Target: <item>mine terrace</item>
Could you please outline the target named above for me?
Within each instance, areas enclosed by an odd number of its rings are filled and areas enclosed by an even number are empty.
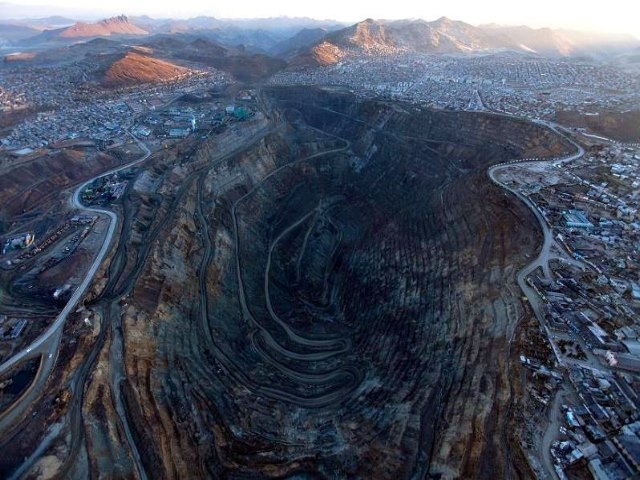
[[[467,55],[377,54],[346,58],[334,65],[293,67],[244,83],[222,69],[185,62],[190,72],[161,81],[108,88],[92,81],[103,68],[86,60],[34,65],[9,62],[2,66],[0,145],[0,450],[0,476],[34,478],[46,472],[68,478],[337,478],[476,478],[632,478],[640,473],[640,134],[633,116],[640,107],[640,77],[631,70],[581,58],[549,58],[504,53]]]

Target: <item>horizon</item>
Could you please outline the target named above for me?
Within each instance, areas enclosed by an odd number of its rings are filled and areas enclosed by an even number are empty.
[[[198,0],[182,2],[179,8],[173,3],[142,0],[133,5],[125,0],[112,0],[108,6],[98,6],[72,0],[23,0],[19,5],[9,2],[0,2],[0,16],[6,19],[24,20],[60,16],[79,21],[94,21],[124,14],[129,17],[146,16],[156,19],[187,19],[202,16],[226,20],[254,20],[275,18],[306,19],[352,24],[368,18],[383,20],[418,19],[429,21],[444,17],[478,26],[492,24],[503,26],[525,26],[536,29],[545,28],[580,31],[587,33],[614,34],[628,34],[640,41],[640,28],[628,4],[621,0],[612,0],[606,10],[593,12],[586,7],[572,6],[573,2],[558,4],[550,0],[537,1],[535,10],[522,9],[516,12],[510,10],[504,0],[490,0],[481,7],[466,4],[465,0],[455,0],[426,7],[413,5],[404,0],[390,5],[386,2],[369,2],[365,8],[353,4],[342,5],[336,0],[326,0],[321,6],[300,4],[290,5],[282,0],[275,0],[266,4],[250,1],[239,4],[228,4],[209,6]],[[553,11],[554,15],[549,17],[547,11]]]

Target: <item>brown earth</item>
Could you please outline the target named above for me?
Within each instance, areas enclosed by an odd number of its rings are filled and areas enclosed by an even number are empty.
[[[93,177],[98,172],[104,171],[117,165],[119,161],[114,157],[91,149],[87,150],[74,150],[68,149],[54,152],[50,155],[44,155],[31,160],[21,161],[20,159],[4,162],[0,167],[0,197],[3,207],[0,213],[0,218],[9,219],[26,211],[32,211],[42,208],[52,199],[56,199],[60,191],[83,180]]]
[[[14,53],[4,56],[4,63],[18,62],[27,61],[33,60],[37,56],[37,52],[22,52],[18,53]]]
[[[79,22],[69,27],[62,29],[57,35],[62,38],[74,38],[119,35],[146,35],[149,33],[132,23],[125,15],[109,18],[95,23],[89,23]]]
[[[607,111],[592,112],[599,115],[586,115],[571,111],[559,111],[556,115],[556,121],[564,125],[582,128],[586,128],[595,133],[616,140],[623,142],[640,142],[640,110],[623,112]]]
[[[125,86],[134,85],[142,83],[157,83],[172,80],[191,71],[187,68],[178,66],[166,61],[157,59],[149,56],[134,52],[129,52],[122,58],[114,62],[106,71],[102,81],[103,85],[110,86]]]

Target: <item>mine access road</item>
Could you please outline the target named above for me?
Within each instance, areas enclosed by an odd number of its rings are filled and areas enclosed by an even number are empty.
[[[543,232],[544,240],[538,256],[529,264],[517,273],[517,283],[524,294],[536,317],[549,339],[553,338],[544,317],[543,302],[537,293],[526,281],[527,277],[539,267],[542,271],[545,279],[552,280],[549,264],[550,260],[557,259],[577,265],[584,268],[587,266],[571,257],[560,247],[556,243],[553,237],[553,230],[534,203],[527,197],[496,179],[496,173],[514,163],[540,163],[514,161],[495,165],[489,168],[487,173],[493,183],[510,192],[525,204],[534,214]],[[560,126],[546,121],[535,122],[546,126],[564,138],[576,148],[576,152],[563,158],[552,160],[543,160],[543,162],[565,163],[580,159],[585,152],[581,146],[559,130]],[[551,478],[557,478],[550,452],[550,447],[554,436],[548,435],[554,429],[548,428],[541,445],[541,458],[544,466]],[[555,344],[550,339],[550,344],[560,365],[564,365],[563,358],[559,353]],[[550,413],[553,419],[560,396],[558,393]]]
[[[146,160],[152,154],[146,145],[131,135],[144,153],[141,157],[134,161],[103,173],[81,184],[74,192],[70,199],[70,203],[73,208],[109,217],[109,227],[102,245],[98,253],[81,283],[75,290],[66,305],[49,328],[32,343],[0,365],[0,375],[4,374],[21,362],[41,356],[40,366],[30,387],[12,406],[0,414],[0,433],[8,428],[26,412],[31,405],[40,395],[55,364],[65,322],[69,314],[74,310],[89,286],[110,248],[113,237],[117,227],[118,217],[116,213],[105,209],[84,206],[80,200],[81,192],[91,183],[101,178],[129,168]]]

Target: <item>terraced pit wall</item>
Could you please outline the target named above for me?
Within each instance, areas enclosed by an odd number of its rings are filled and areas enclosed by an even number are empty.
[[[217,478],[411,478],[440,473],[467,478],[495,478],[513,474],[507,428],[510,401],[508,333],[524,312],[514,274],[542,242],[533,215],[489,182],[485,172],[488,165],[521,156],[555,156],[572,148],[543,127],[498,116],[419,110],[409,105],[358,100],[348,93],[308,88],[283,88],[266,91],[265,100],[278,123],[266,136],[243,151],[221,160],[214,144],[202,144],[188,166],[166,175],[157,192],[167,196],[182,178],[175,212],[162,224],[123,312],[124,351],[129,419],[145,469],[154,478],[212,477]],[[125,470],[132,466],[118,457]]]

